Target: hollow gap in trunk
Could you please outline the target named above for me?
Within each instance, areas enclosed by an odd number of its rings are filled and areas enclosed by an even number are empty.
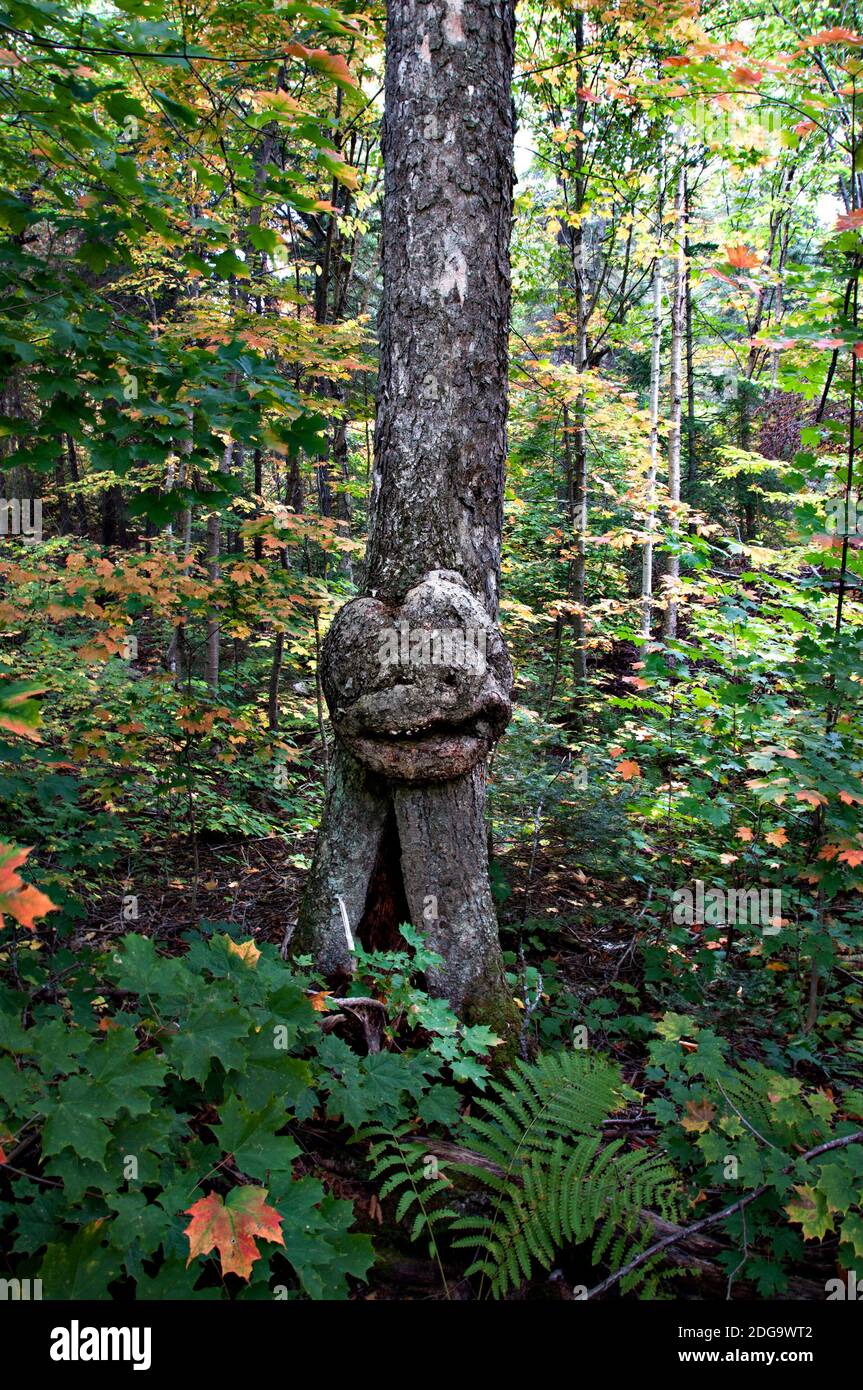
[[[363,914],[357,929],[357,937],[366,950],[391,950],[403,947],[404,943],[398,932],[399,925],[411,921],[401,869],[401,851],[394,809],[391,805],[387,815],[367,891]]]

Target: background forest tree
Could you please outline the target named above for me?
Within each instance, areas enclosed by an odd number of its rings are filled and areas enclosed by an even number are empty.
[[[335,990],[305,954],[286,963],[335,750],[323,689],[322,645],[336,612],[365,589],[381,298],[384,7],[135,0],[89,7],[7,1],[0,10],[0,464],[0,786],[0,1242],[4,1274],[43,1278],[47,1297],[187,1297],[508,1296],[547,1297],[555,1259],[570,1291],[819,1297],[831,1275],[863,1274],[861,1031],[863,800],[858,297],[863,209],[859,92],[863,35],[830,4],[521,0],[516,17],[512,310],[500,617],[515,675],[513,720],[487,765],[486,833],[509,997],[518,1016],[514,1069],[488,1019],[465,1022],[427,988],[442,963],[407,904],[396,944],[355,943],[353,980]],[[676,910],[699,883],[706,894],[778,892],[781,909],[756,926]],[[423,1254],[407,1286],[392,1271],[413,1240]],[[468,25],[490,7],[465,0],[442,23]],[[250,1238],[244,1261],[223,1237],[229,1227]],[[706,1220],[696,1265],[685,1233]],[[340,1167],[347,1136],[361,1159]]]

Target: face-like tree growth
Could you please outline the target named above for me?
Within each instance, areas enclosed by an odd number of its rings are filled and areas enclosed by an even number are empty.
[[[383,283],[381,361],[364,595],[342,608],[324,644],[324,686],[338,743],[325,816],[297,939],[328,972],[351,969],[352,934],[366,944],[386,944],[404,914],[423,928],[445,962],[430,981],[461,1013],[500,1017],[505,995],[495,913],[488,882],[484,798],[485,760],[510,717],[511,670],[497,625],[504,479],[513,125],[510,87],[513,58],[513,7],[506,0],[460,4],[398,0],[388,9],[384,130]]]

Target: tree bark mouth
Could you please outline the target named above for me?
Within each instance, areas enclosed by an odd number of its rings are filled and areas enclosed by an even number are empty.
[[[508,709],[504,715],[493,720],[484,713],[456,724],[437,719],[423,730],[408,729],[383,733],[375,736],[350,736],[340,731],[341,741],[373,772],[395,781],[414,782],[447,780],[468,771],[488,756],[508,718]],[[497,714],[497,706],[488,713]]]

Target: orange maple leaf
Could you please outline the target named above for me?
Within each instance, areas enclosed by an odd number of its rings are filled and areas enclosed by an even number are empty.
[[[834,230],[838,231],[855,230],[860,227],[863,222],[863,209],[857,209],[841,214],[837,219]]]
[[[736,832],[736,837],[747,844],[754,839],[752,830],[747,827],[740,827]]]
[[[281,1230],[282,1218],[276,1209],[266,1205],[267,1189],[246,1186],[233,1189],[225,1202],[219,1193],[212,1192],[184,1212],[193,1218],[183,1232],[189,1238],[190,1250],[187,1267],[195,1257],[217,1248],[220,1257],[222,1274],[233,1273],[246,1280],[250,1278],[253,1264],[260,1256],[255,1236],[285,1246]]]
[[[833,27],[833,28],[820,31],[802,40],[801,47],[813,47],[836,43],[863,44],[863,36],[850,29],[842,27]]]
[[[4,926],[4,914],[8,914],[28,930],[35,931],[35,920],[58,908],[46,895],[31,885],[27,885],[15,871],[26,859],[31,852],[30,848],[21,849],[11,846],[0,844],[0,927]]]
[[[636,761],[630,760],[624,760],[618,764],[616,769],[621,778],[627,781],[641,776],[641,770],[640,766]]]
[[[750,269],[759,265],[761,258],[756,254],[752,252],[744,245],[739,244],[734,246],[726,246],[726,259],[728,264],[738,269]]]
[[[838,856],[839,861],[846,862],[851,868],[858,867],[863,861],[863,849],[845,849],[840,852]]]
[[[814,790],[803,790],[795,792],[795,799],[801,801],[808,803],[816,807],[820,805],[828,805],[828,798],[822,794]]]
[[[323,48],[311,49],[296,41],[287,44],[284,51],[291,56],[302,58],[312,66],[327,73],[335,79],[355,87],[359,85],[350,70],[344,57],[340,54],[334,54]]]
[[[788,843],[785,829],[782,826],[764,835],[766,842],[776,847],[780,847]]]
[[[735,69],[733,75],[734,79],[739,85],[746,86],[754,86],[760,81],[763,74],[762,71],[757,71],[747,67],[742,66]]]

